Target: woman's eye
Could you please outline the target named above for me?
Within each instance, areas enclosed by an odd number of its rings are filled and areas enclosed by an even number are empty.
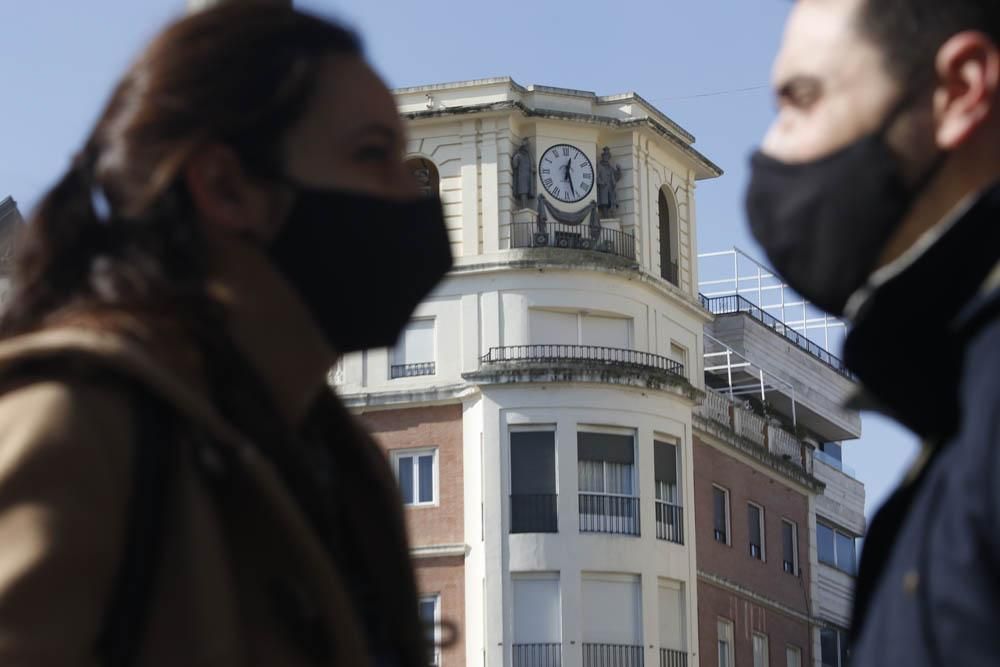
[[[356,153],[356,158],[361,161],[377,162],[386,160],[389,156],[389,151],[385,146],[362,146]]]

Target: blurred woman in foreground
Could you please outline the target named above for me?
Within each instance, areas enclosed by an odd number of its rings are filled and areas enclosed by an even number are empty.
[[[71,167],[42,200],[26,229],[9,306],[0,324],[0,661],[13,665],[359,665],[415,667],[428,661],[401,511],[392,474],[377,447],[355,424],[326,384],[327,372],[339,354],[393,343],[415,306],[448,270],[451,260],[438,199],[420,198],[403,165],[404,136],[391,94],[362,58],[356,37],[335,25],[287,8],[236,2],[184,18],[160,34],[124,76]]]

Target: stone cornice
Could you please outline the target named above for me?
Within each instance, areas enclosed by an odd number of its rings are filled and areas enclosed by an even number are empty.
[[[648,117],[623,120],[600,115],[541,108],[531,108],[521,102],[509,100],[418,111],[401,112],[401,117],[410,120],[416,120],[477,114],[517,111],[530,118],[547,118],[585,123],[618,129],[647,128],[671,144],[695,164],[698,175],[702,178],[713,178],[723,175],[723,170],[704,155],[690,145],[686,139],[653,117]]]
[[[774,610],[797,619],[808,624],[814,624],[816,620],[809,614],[772,599],[724,577],[707,572],[699,569],[697,573],[699,580],[750,599],[758,604],[769,607]]]
[[[798,466],[789,462],[751,441],[737,434],[730,429],[710,419],[694,413],[693,418],[693,428],[709,435],[738,451],[742,454],[772,469],[816,494],[821,494],[827,485]]]
[[[636,263],[610,255],[579,250],[531,248],[500,251],[509,259],[490,259],[456,264],[448,276],[495,273],[506,271],[546,271],[598,271],[640,283],[654,290],[683,308],[691,315],[705,322],[710,322],[715,318],[697,299],[664,280],[639,269]]]

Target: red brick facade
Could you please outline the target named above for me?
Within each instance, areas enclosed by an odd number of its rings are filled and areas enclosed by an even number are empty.
[[[441,639],[448,645],[441,650],[441,667],[465,667],[464,623],[465,615],[465,599],[464,556],[419,559],[415,562],[419,589],[423,595],[440,595],[441,603],[442,634]]]
[[[406,508],[407,524],[411,545],[415,547],[464,545],[464,503],[462,405],[447,405],[368,412],[361,417],[388,455],[397,450],[437,448],[438,485],[436,502],[432,505]],[[453,627],[458,630],[455,641],[442,650],[440,664],[444,667],[463,667],[465,662],[463,631],[465,615],[465,595],[464,555],[463,556],[421,557],[414,560],[419,589],[422,595],[440,595],[440,616],[443,622],[442,639],[446,641],[453,635],[447,628]]]
[[[776,472],[765,473],[727,452],[724,445],[715,448],[695,436],[694,443],[695,521],[699,571],[725,580],[759,597],[743,594],[701,578],[698,584],[701,664],[718,665],[717,620],[721,617],[734,622],[735,665],[752,665],[752,633],[756,631],[768,635],[771,665],[785,665],[785,645],[800,647],[803,665],[811,664],[812,656],[809,626],[802,618],[781,611],[782,606],[807,616],[810,575],[809,556],[808,499],[805,492]],[[713,484],[728,490],[730,511],[730,545],[715,540]],[[748,503],[762,507],[764,511],[764,561],[750,558]],[[799,576],[785,572],[783,568],[782,518],[797,525]],[[777,604],[766,604],[760,598]]]
[[[807,623],[799,619],[753,601],[747,597],[716,586],[703,580],[698,582],[699,648],[699,665],[718,666],[718,622],[720,617],[733,623],[733,664],[739,667],[751,667],[753,663],[752,633],[758,632],[767,636],[770,665],[774,667],[784,667],[786,663],[786,647],[793,646],[799,648],[802,667],[812,665],[812,654]]]

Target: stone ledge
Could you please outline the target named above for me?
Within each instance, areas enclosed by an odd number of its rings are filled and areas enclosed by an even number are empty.
[[[495,385],[525,383],[580,383],[617,385],[670,393],[695,404],[703,400],[703,392],[695,388],[684,378],[665,371],[635,367],[622,367],[591,360],[579,360],[568,359],[543,362],[527,361],[510,361],[485,364],[477,371],[463,374],[463,378],[472,383],[480,385]]]
[[[475,387],[465,383],[433,387],[417,387],[396,390],[353,393],[337,392],[342,402],[349,410],[360,411],[367,409],[388,409],[402,407],[421,407],[425,406],[450,404],[459,402],[467,396],[476,391]],[[334,385],[335,390],[339,389]]]
[[[815,619],[809,614],[790,607],[782,603],[760,594],[740,584],[733,582],[726,578],[699,569],[697,573],[698,579],[714,586],[745,597],[759,604],[767,606],[774,610],[797,619],[808,624],[813,623]]]
[[[695,429],[705,432],[758,462],[768,466],[792,480],[808,488],[815,493],[822,493],[826,485],[821,481],[800,467],[774,454],[757,444],[737,434],[730,429],[712,420],[697,414],[693,414],[693,425]]]
[[[458,544],[446,544],[411,547],[410,554],[412,558],[417,559],[453,557],[467,557],[470,551],[470,547],[467,544],[462,543]]]

